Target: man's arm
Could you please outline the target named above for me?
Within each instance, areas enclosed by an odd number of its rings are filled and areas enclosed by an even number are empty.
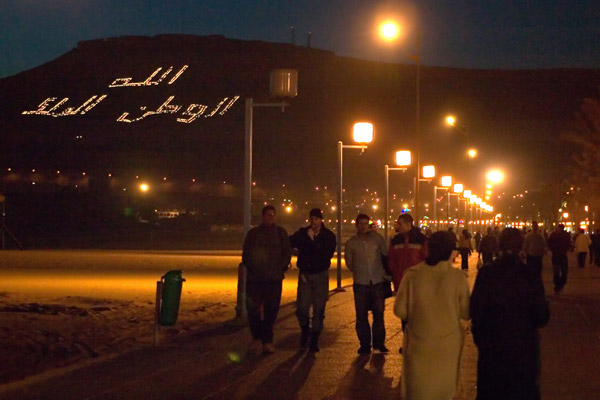
[[[289,237],[287,233],[284,229],[280,227],[281,241],[282,255],[281,253],[282,259],[282,267],[284,271],[288,270],[291,260],[292,251]]]
[[[250,230],[246,235],[243,245],[242,262],[246,267],[246,268],[251,269],[251,251],[253,243],[254,237],[253,230]]]
[[[353,258],[353,250],[352,239],[349,239],[346,243],[344,253],[344,257],[346,265],[346,266],[350,271],[354,271]]]

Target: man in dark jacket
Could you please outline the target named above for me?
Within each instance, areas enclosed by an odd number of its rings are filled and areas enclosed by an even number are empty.
[[[549,235],[547,245],[552,254],[553,275],[554,283],[554,290],[556,294],[560,293],[566,284],[567,280],[568,266],[568,262],[567,253],[571,246],[571,241],[569,233],[565,232],[563,224],[559,224],[556,230]]]
[[[396,229],[398,233],[393,237],[390,243],[388,253],[388,258],[389,268],[391,273],[395,290],[397,290],[405,270],[423,261],[427,255],[427,247],[426,249],[427,238],[418,228],[413,226],[413,218],[410,214],[406,213],[400,215],[396,222]]]
[[[494,255],[496,255],[498,251],[498,242],[497,237],[492,228],[488,226],[487,233],[482,239],[478,249],[477,248],[479,258],[482,258],[483,265],[491,264],[493,260]]]
[[[336,246],[336,238],[333,232],[324,226],[322,211],[315,207],[309,214],[311,225],[301,228],[290,237],[292,248],[298,253],[297,267],[299,268],[296,313],[301,329],[300,347],[305,348],[310,343],[310,351],[315,352],[319,351],[318,342],[319,336],[323,328],[323,322],[325,315],[325,307],[328,299],[329,285],[329,276],[328,272]],[[309,324],[311,304],[313,309],[312,322],[312,329]]]
[[[485,265],[479,270],[470,300],[470,310],[473,339],[479,351],[477,370],[477,400],[503,399],[540,399],[539,377],[540,373],[540,348],[538,328],[545,326],[550,318],[548,303],[544,296],[541,282],[527,266],[518,258],[524,241],[522,232],[514,228],[506,228],[500,235],[499,245],[501,254],[492,264]]]
[[[242,261],[247,269],[247,282],[246,287],[248,320],[253,339],[248,351],[257,351],[262,341],[262,353],[273,353],[273,327],[279,310],[284,274],[288,269],[291,259],[291,248],[288,235],[284,228],[275,225],[275,207],[268,205],[262,209],[262,223],[249,231],[246,236],[243,247]],[[263,308],[263,317],[261,320],[261,304]]]

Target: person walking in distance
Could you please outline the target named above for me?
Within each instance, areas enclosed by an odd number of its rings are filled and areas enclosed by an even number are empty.
[[[365,214],[359,214],[356,218],[357,234],[350,238],[345,245],[345,260],[347,268],[353,273],[353,287],[356,318],[356,330],[360,345],[358,354],[370,354],[371,346],[381,352],[389,352],[385,345],[384,304],[384,293],[383,289],[384,277],[384,267],[387,262],[387,251],[384,238],[369,228],[370,217]],[[369,322],[368,313],[371,309],[373,316],[373,323],[372,330]]]
[[[540,281],[526,265],[520,260],[519,256],[524,240],[522,232],[514,228],[505,228],[499,238],[500,256],[491,264],[484,265],[478,272],[470,300],[473,341],[478,348],[477,377],[477,400],[484,400],[533,400],[540,399],[540,339],[538,329],[548,324],[550,314]]]
[[[523,248],[523,253],[525,256],[526,264],[531,270],[534,276],[542,282],[542,266],[543,258],[546,252],[546,244],[543,236],[539,231],[539,225],[537,221],[532,221],[532,229],[525,237]]]
[[[498,242],[497,237],[491,226],[487,228],[487,233],[482,239],[478,249],[478,257],[482,259],[483,265],[492,264],[494,257],[498,251]]]
[[[552,254],[554,290],[557,294],[561,292],[566,284],[568,271],[568,262],[567,253],[571,245],[570,235],[566,232],[564,224],[559,224],[554,232],[549,235],[547,245]]]
[[[310,226],[301,228],[290,237],[291,246],[298,256],[297,263],[299,270],[296,307],[296,314],[301,329],[300,348],[306,348],[310,344],[310,352],[319,352],[318,342],[319,336],[323,328],[323,322],[325,315],[325,308],[329,292],[329,269],[336,246],[336,239],[335,234],[324,226],[322,211],[318,208],[314,208],[309,212]],[[309,323],[311,305],[312,307],[312,328]]]
[[[463,229],[458,239],[458,250],[461,255],[461,268],[464,272],[468,270],[468,258],[472,252],[471,236],[467,229]]]
[[[248,351],[258,351],[262,342],[262,352],[266,354],[274,353],[273,338],[273,328],[279,309],[282,290],[282,282],[285,273],[289,268],[291,257],[291,247],[289,237],[285,229],[275,224],[276,212],[274,206],[268,205],[262,209],[262,223],[248,231],[243,246],[242,261],[247,269],[247,309],[249,325],[253,339]],[[261,305],[264,313],[261,319]]]
[[[585,234],[584,229],[580,229],[580,231],[575,240],[575,244],[574,244],[576,255],[577,253],[578,267],[580,268],[585,268],[586,259],[590,246],[592,242],[589,236]]]

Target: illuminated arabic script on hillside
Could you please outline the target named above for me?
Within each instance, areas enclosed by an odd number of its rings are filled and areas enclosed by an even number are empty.
[[[223,115],[233,106],[240,96],[224,97],[209,111],[209,105],[193,103],[185,106],[170,103],[175,100],[175,96],[171,95],[155,110],[147,110],[147,106],[139,107],[141,115],[129,118],[130,112],[124,112],[115,120],[118,122],[131,123],[140,121],[151,116],[165,114],[178,114],[177,122],[189,124],[200,117],[209,118],[218,115]],[[46,98],[36,110],[22,111],[22,115],[38,115],[55,117],[61,117],[79,115],[84,115],[98,105],[109,96],[107,93],[100,95],[93,95],[82,104],[78,106],[64,107],[69,100],[68,96],[61,99],[54,97]],[[145,81],[133,82],[131,77],[115,79],[108,87],[112,88],[135,87],[148,87],[158,85],[165,81],[167,85],[171,85],[189,68],[186,64],[167,80],[175,68],[171,66],[163,72],[163,67],[158,67]]]

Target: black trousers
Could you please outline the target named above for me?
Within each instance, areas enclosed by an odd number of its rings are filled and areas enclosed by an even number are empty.
[[[587,252],[578,252],[577,256],[579,269],[580,268],[584,268],[587,254]]]
[[[553,255],[552,257],[554,286],[555,290],[559,290],[563,288],[566,284],[567,280],[568,268],[568,260],[567,255]]]
[[[483,265],[487,265],[492,263],[493,261],[493,253],[482,252],[482,259]]]
[[[378,348],[384,345],[386,333],[384,322],[384,312],[385,300],[383,294],[382,283],[372,285],[366,285],[354,284],[353,287],[356,316],[356,331],[361,347],[371,347],[371,341],[374,348]],[[372,329],[369,323],[368,316],[368,310],[371,310],[373,315],[373,324]]]
[[[542,269],[543,261],[543,256],[526,255],[526,264],[532,273],[536,280],[538,285],[541,285],[543,291]]]
[[[282,289],[282,280],[277,281],[257,282],[247,282],[246,289],[248,320],[253,339],[262,341],[262,343],[273,343],[273,329],[280,306]],[[263,315],[261,319],[261,304],[263,308]]]
[[[458,249],[461,255],[461,266],[462,270],[468,270],[468,260],[470,249],[468,248],[460,247]]]

